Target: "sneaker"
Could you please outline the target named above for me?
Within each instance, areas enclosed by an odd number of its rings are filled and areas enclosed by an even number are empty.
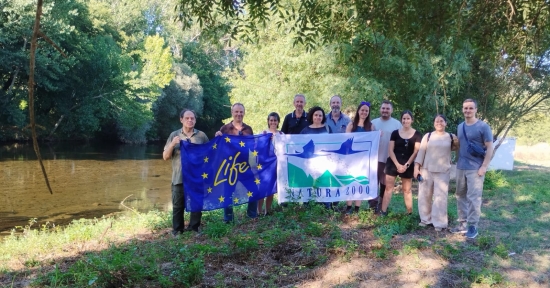
[[[379,215],[379,216],[384,217],[388,216],[388,212],[386,211],[384,211],[380,210]]]
[[[418,224],[418,226],[423,227],[433,227],[433,224],[430,223],[428,224],[421,222]]]
[[[468,231],[467,227],[467,223],[465,222],[460,222],[459,225],[451,229],[450,232],[453,233],[457,234],[458,233],[466,233]]]
[[[446,229],[446,228],[435,227],[435,231],[440,232]]]
[[[353,213],[353,209],[352,206],[347,206],[345,213],[348,215],[351,215]]]
[[[477,229],[474,225],[470,225],[467,232],[466,232],[465,236],[470,239],[474,239],[478,234],[478,230]]]

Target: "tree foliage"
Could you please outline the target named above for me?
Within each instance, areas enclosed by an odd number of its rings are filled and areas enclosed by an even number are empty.
[[[348,99],[367,98],[375,99],[386,98],[393,100],[397,110],[412,109],[422,130],[432,129],[431,116],[438,112],[449,114],[453,127],[461,121],[460,105],[465,98],[478,98],[482,107],[480,116],[492,124],[496,137],[503,136],[519,120],[533,111],[549,98],[548,69],[532,63],[548,63],[550,46],[550,5],[549,1],[531,0],[491,1],[377,0],[353,1],[349,0],[261,1],[211,1],[209,7],[201,7],[196,0],[180,0],[179,14],[184,26],[197,23],[209,31],[221,31],[249,43],[260,43],[263,39],[262,32],[275,22],[286,41],[290,36],[295,47],[304,47],[312,53],[335,46],[340,76],[346,79],[350,88],[339,93],[347,94]],[[242,91],[237,84],[233,94],[235,99],[240,99],[239,94],[249,95],[256,92],[250,89]]]

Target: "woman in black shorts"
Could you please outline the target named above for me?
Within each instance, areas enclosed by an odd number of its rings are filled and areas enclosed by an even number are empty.
[[[414,169],[414,161],[420,147],[420,143],[422,138],[422,134],[411,127],[413,120],[413,116],[411,111],[405,110],[401,115],[402,128],[392,132],[388,149],[389,154],[384,171],[386,175],[386,188],[380,213],[387,216],[387,208],[391,200],[395,184],[395,180],[398,175],[401,178],[405,204],[408,214],[412,213],[413,204],[411,188]]]

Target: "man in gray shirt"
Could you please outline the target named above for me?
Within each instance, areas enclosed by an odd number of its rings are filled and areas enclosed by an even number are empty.
[[[389,155],[388,150],[390,140],[392,132],[401,128],[402,126],[401,122],[391,117],[393,110],[393,104],[388,100],[384,100],[381,105],[380,112],[381,117],[372,120],[372,123],[381,133],[379,144],[378,157],[378,182],[380,186],[380,192],[378,198],[369,200],[369,207],[376,210],[378,212],[382,202],[386,188],[386,185],[384,169]]]
[[[329,103],[332,111],[326,114],[326,123],[331,129],[333,133],[345,133],[346,128],[350,121],[350,118],[345,114],[341,112],[342,103],[342,99],[339,95],[335,95],[330,98]]]
[[[180,121],[182,124],[182,128],[172,132],[167,140],[163,153],[163,160],[172,159],[172,219],[173,228],[172,233],[175,237],[183,232],[192,230],[198,232],[201,220],[202,212],[191,212],[189,225],[184,229],[184,217],[185,201],[182,177],[182,171],[180,149],[180,140],[182,140],[197,144],[202,144],[209,141],[208,137],[201,131],[194,129],[196,122],[196,115],[194,111],[187,109],[183,109],[180,114]]]
[[[477,108],[477,103],[472,99],[466,99],[463,103],[462,111],[466,120],[457,127],[457,134],[459,141],[460,147],[458,151],[458,156],[456,182],[456,194],[459,225],[451,230],[452,233],[465,233],[467,238],[474,239],[478,234],[477,226],[480,218],[484,177],[493,155],[493,139],[492,132],[488,124],[476,118]],[[486,148],[486,153],[484,157],[477,157],[468,152],[468,145],[471,143]]]

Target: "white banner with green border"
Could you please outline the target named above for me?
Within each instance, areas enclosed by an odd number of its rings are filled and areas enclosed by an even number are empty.
[[[380,136],[379,131],[373,132],[322,134],[275,135],[275,151],[277,155],[277,188],[279,203],[286,202],[306,202],[312,200],[319,202],[330,202],[348,200],[367,200],[376,198],[378,193],[377,188],[377,178],[378,148]]]

